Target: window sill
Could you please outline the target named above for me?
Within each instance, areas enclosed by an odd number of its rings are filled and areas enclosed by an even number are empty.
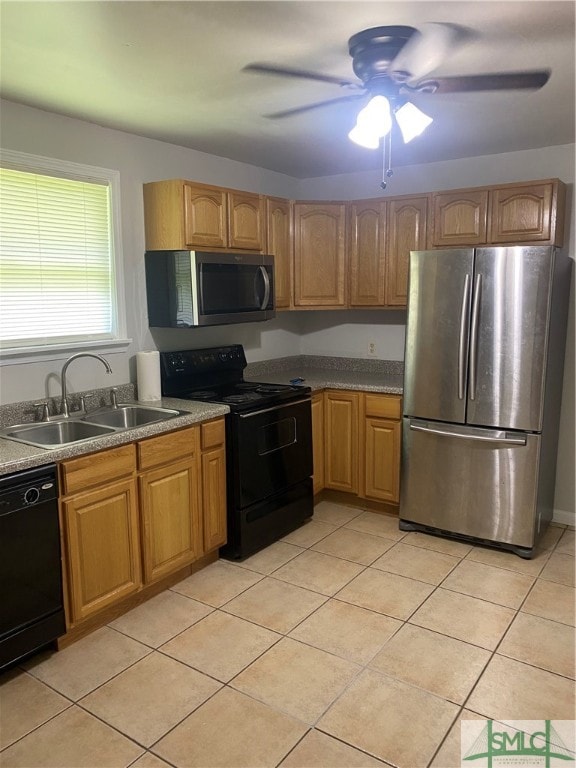
[[[29,347],[24,347],[0,350],[0,366],[49,361],[57,359],[63,359],[70,354],[86,351],[96,351],[100,353],[115,353],[125,351],[131,344],[133,339],[115,339],[113,340],[103,340],[67,343],[47,346]]]

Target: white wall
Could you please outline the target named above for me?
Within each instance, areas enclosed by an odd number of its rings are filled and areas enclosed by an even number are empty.
[[[128,335],[134,341],[126,352],[107,354],[114,369],[114,377],[107,377],[96,362],[83,361],[70,368],[71,392],[135,380],[134,355],[139,349],[173,349],[225,343],[244,343],[249,362],[300,353],[368,357],[368,343],[375,343],[377,358],[397,360],[403,357],[405,313],[394,311],[369,312],[365,311],[279,313],[276,319],[267,323],[188,330],[149,330],[147,326],[143,259],[144,239],[142,184],[148,181],[182,177],[202,182],[291,198],[310,199],[348,199],[382,196],[379,173],[364,173],[300,180],[255,167],[4,101],[0,103],[0,131],[2,148],[120,170],[121,182],[122,242],[124,256]],[[574,185],[574,145],[570,145],[397,169],[387,191],[391,195],[554,177]],[[556,507],[570,516],[574,511],[574,291],[572,287],[570,326],[566,360],[556,497]],[[67,354],[56,360],[0,367],[0,394],[2,404],[59,394],[59,371]],[[569,199],[571,241],[566,249],[574,260],[574,209]]]
[[[0,103],[0,132],[2,148],[119,170],[121,183],[122,242],[125,269],[124,276],[127,317],[127,335],[134,341],[126,352],[106,352],[115,373],[109,377],[96,361],[84,360],[71,366],[69,373],[70,391],[109,386],[135,380],[134,355],[138,350],[157,348],[147,325],[144,270],[144,229],[142,187],[144,182],[172,178],[188,178],[202,182],[285,197],[296,197],[297,181],[281,174],[188,149],[152,140],[9,102]],[[161,339],[166,349],[239,340],[245,344],[252,360],[299,353],[298,335],[292,330],[297,324],[297,320],[289,318],[279,323],[236,326],[233,339],[224,330],[170,331]],[[18,365],[1,365],[0,370],[0,396],[2,404],[56,395],[60,392],[59,372],[68,355],[63,353],[55,360]]]

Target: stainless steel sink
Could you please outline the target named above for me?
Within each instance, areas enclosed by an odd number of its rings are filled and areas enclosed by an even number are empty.
[[[20,425],[3,430],[2,436],[16,441],[43,448],[59,448],[74,443],[82,442],[113,433],[115,430],[109,427],[76,420],[64,420],[45,423]]]
[[[103,410],[84,416],[82,420],[86,423],[109,426],[118,429],[126,429],[133,428],[168,419],[181,415],[182,411],[157,407],[123,404],[114,409]]]
[[[135,404],[119,404],[117,408],[101,409],[92,413],[46,422],[20,424],[0,431],[0,436],[19,442],[46,449],[53,449],[92,440],[96,438],[171,419],[187,413],[179,410]]]

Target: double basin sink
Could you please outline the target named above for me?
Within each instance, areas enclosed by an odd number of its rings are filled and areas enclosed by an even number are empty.
[[[90,440],[123,431],[174,418],[187,412],[179,410],[134,404],[119,404],[117,408],[102,409],[80,416],[74,416],[64,419],[45,422],[16,425],[0,431],[0,436],[30,445],[47,449],[53,449]]]

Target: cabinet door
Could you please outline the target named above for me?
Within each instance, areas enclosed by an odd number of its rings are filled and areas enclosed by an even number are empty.
[[[325,423],[325,487],[352,493],[358,493],[359,438],[359,392],[339,392],[333,391],[325,393],[325,405],[324,409]]]
[[[336,203],[328,204],[298,204],[294,205],[295,229],[295,271],[294,275],[295,287],[295,306],[316,307],[344,307],[346,302],[345,287],[345,205]]]
[[[264,222],[265,218],[264,209],[264,201],[262,197],[256,194],[237,192],[228,192],[228,245],[232,248],[236,248],[251,251],[262,251],[264,247]]]
[[[350,306],[383,306],[385,302],[385,226],[386,203],[373,199],[372,201],[360,201],[350,205]]]
[[[143,525],[143,547],[144,581],[148,583],[159,579],[199,558],[203,554],[201,522],[199,508],[199,473],[196,455],[185,461],[170,465],[142,474],[139,479],[140,489],[140,500]]]
[[[276,198],[267,198],[267,252],[274,256],[276,308],[289,308],[292,304],[292,277],[293,255],[293,238],[291,205],[289,201]]]
[[[433,193],[432,198],[432,237],[431,246],[436,247],[485,244],[487,239],[488,190],[463,190],[452,193]]]
[[[186,245],[191,248],[200,247],[227,247],[227,228],[226,193],[220,190],[185,184],[184,189],[184,232]]]
[[[202,454],[202,486],[203,516],[204,550],[208,552],[226,543],[227,537],[226,479],[225,468],[225,449],[223,445]]]
[[[495,189],[491,191],[491,215],[490,242],[495,244],[500,243],[537,242],[555,242],[554,237],[556,207],[553,203],[554,185],[550,183],[521,186],[509,188]]]
[[[388,502],[398,503],[399,497],[401,422],[375,418],[367,417],[365,421],[365,445],[364,492],[367,498]]]
[[[91,492],[73,496],[63,502],[63,514],[69,569],[68,578],[72,616],[72,622],[76,623],[113,604],[139,589],[141,582],[139,550],[139,534],[135,480],[130,478]]]
[[[324,395],[322,393],[312,396],[311,410],[312,418],[313,467],[313,489],[315,494],[322,490],[325,485],[324,444]]]
[[[426,244],[427,207],[428,202],[426,196],[421,197],[392,199],[388,201],[386,251],[387,258],[386,267],[386,304],[390,306],[406,306],[410,250],[425,250]]]

